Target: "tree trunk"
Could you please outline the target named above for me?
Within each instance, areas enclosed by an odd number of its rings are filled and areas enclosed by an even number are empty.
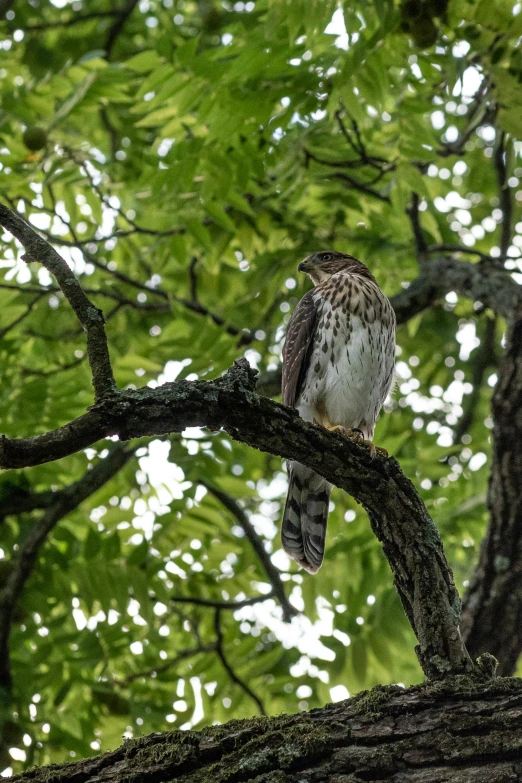
[[[509,783],[522,780],[522,680],[498,679],[480,683],[465,675],[404,690],[398,686],[377,687],[348,700],[305,713],[231,722],[198,731],[176,731],[127,741],[118,749],[84,761],[32,770],[15,777],[13,781],[56,783],[167,783],[174,780],[189,783],[335,783],[358,783],[362,781],[389,781],[393,783]]]
[[[475,657],[487,651],[499,659],[498,673],[507,676],[514,674],[522,648],[522,385],[522,309],[519,305],[516,319],[509,334],[506,352],[499,369],[499,377],[492,400],[493,428],[493,454],[488,496],[490,518],[487,533],[482,543],[479,563],[469,589],[465,597],[460,628],[471,656]]]

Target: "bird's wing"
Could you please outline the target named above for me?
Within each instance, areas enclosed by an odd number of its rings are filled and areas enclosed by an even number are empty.
[[[298,302],[288,326],[283,352],[282,393],[282,403],[291,407],[295,407],[298,398],[308,369],[315,331],[317,326],[320,298],[315,290],[313,288]]]

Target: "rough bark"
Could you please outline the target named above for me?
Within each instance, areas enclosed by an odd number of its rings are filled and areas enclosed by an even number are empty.
[[[499,659],[499,674],[508,675],[514,673],[522,648],[522,313],[519,307],[519,317],[511,331],[505,355],[499,369],[499,376],[492,401],[493,427],[493,454],[488,495],[489,523],[487,533],[482,544],[479,563],[471,585],[466,595],[461,628],[471,654],[478,655],[487,650]]]
[[[439,683],[402,690],[399,686],[377,687],[352,699],[306,713],[236,721],[198,731],[176,731],[127,741],[119,749],[80,762],[35,769],[12,778],[14,783],[168,783],[175,780],[184,783],[358,783],[364,781],[384,781],[391,783],[511,783],[522,780],[522,684],[520,680],[500,679],[481,684],[461,675]]]

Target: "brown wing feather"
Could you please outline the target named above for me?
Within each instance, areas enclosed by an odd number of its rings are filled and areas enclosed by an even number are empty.
[[[295,309],[288,326],[283,352],[282,395],[282,403],[291,407],[295,407],[308,368],[313,342],[313,338],[317,323],[318,305],[316,293],[313,288],[300,300]]]

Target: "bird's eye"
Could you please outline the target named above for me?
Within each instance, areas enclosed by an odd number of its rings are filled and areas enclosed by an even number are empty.
[[[332,254],[328,253],[323,253],[321,257],[321,261],[326,262],[332,260]]]

